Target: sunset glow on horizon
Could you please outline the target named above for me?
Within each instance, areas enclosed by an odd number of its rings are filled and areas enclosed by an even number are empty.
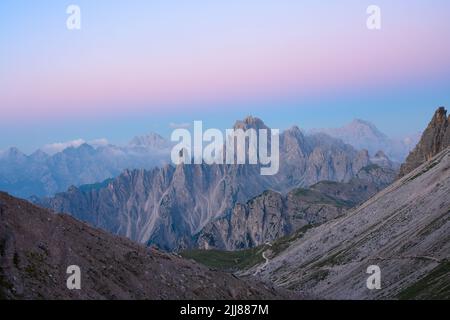
[[[82,30],[70,31],[65,26],[67,1],[40,1],[43,5],[30,7],[26,0],[0,2],[0,37],[2,52],[0,62],[0,105],[2,109],[2,124],[12,130],[12,122],[22,119],[31,123],[51,119],[63,122],[95,116],[119,117],[130,113],[167,116],[183,113],[217,110],[224,113],[247,102],[274,101],[290,98],[300,101],[323,100],[329,103],[337,93],[351,96],[370,91],[382,97],[398,89],[403,95],[406,88],[411,87],[411,96],[422,86],[441,88],[450,85],[450,3],[446,1],[377,1],[382,10],[382,30],[371,31],[366,28],[366,9],[370,2],[351,0],[318,5],[313,1],[230,1],[218,3],[149,1],[74,1],[81,8]],[[442,89],[435,97],[444,104],[450,100],[450,94],[441,95]]]

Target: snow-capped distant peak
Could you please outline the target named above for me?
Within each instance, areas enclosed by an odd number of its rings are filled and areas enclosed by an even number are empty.
[[[157,149],[166,148],[168,145],[168,141],[158,134],[156,133],[149,133],[149,134],[142,136],[137,136],[132,139],[129,143],[128,145],[131,147],[138,147],[153,148]]]

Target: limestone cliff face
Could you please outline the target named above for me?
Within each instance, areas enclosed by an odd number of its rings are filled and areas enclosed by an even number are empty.
[[[280,138],[280,171],[278,175],[278,187],[286,192],[297,186],[306,187],[323,180],[328,180],[342,182],[347,182],[357,174],[363,167],[367,166],[370,162],[369,156],[366,150],[358,151],[346,144],[325,134],[304,135],[298,127],[294,127],[283,132]]]
[[[127,170],[118,177],[101,185],[85,186],[81,188],[71,188],[67,193],[57,194],[54,198],[41,200],[40,204],[53,209],[58,212],[69,213],[75,217],[90,224],[145,244],[154,244],[166,250],[171,250],[190,247],[192,235],[198,232],[211,220],[227,214],[236,202],[246,200],[262,192],[269,187],[264,180],[252,179],[259,176],[255,168],[250,166],[188,165],[180,165],[176,167],[168,166],[150,171],[140,170]]]
[[[325,180],[340,182],[348,182],[364,167],[370,163],[367,151],[357,151],[349,145],[323,134],[306,136],[295,126],[280,135],[280,171],[274,176],[261,176],[259,165],[189,165],[185,164],[174,167],[169,165],[149,171],[143,170],[126,170],[118,177],[95,185],[70,188],[67,192],[58,194],[51,198],[37,201],[39,204],[59,212],[68,213],[94,226],[102,228],[116,234],[126,236],[141,243],[154,244],[166,250],[176,250],[196,246],[193,236],[197,234],[210,222],[229,215],[237,203],[244,203],[270,189],[284,194],[297,187],[307,187],[320,181]],[[235,128],[246,129],[269,129],[260,119],[249,117],[236,123]],[[287,231],[282,228],[279,233],[273,231],[267,238],[265,230],[259,237],[270,239]],[[246,242],[246,247],[257,238],[255,230],[254,239]]]
[[[228,217],[219,219],[209,224],[202,230],[198,236],[198,247],[206,249],[218,248],[232,250],[247,248],[255,246],[261,243],[281,237],[287,233],[290,228],[285,211],[285,200],[281,194],[272,191],[268,191],[263,194],[251,200],[245,204],[236,204],[232,212]]]
[[[350,206],[355,206],[365,201],[375,194],[391,184],[396,179],[397,171],[388,168],[384,168],[374,164],[370,165],[365,167],[358,172],[358,174],[347,183],[339,183],[331,181],[322,181],[312,186],[311,189],[312,189],[326,195],[340,200],[345,202]]]
[[[283,237],[308,224],[319,223],[338,216],[349,206],[340,205],[338,200],[307,189],[297,189],[284,196],[274,191],[268,191],[244,204],[237,204],[229,216],[210,222],[198,235],[198,247],[204,249],[213,249],[237,250],[251,248]]]
[[[320,182],[307,189],[297,188],[285,195],[272,191],[267,191],[243,204],[237,203],[230,215],[212,221],[203,228],[200,233],[196,235],[198,248],[207,249],[217,249],[236,250],[254,247],[290,234],[304,226],[320,224],[340,216],[348,209],[362,202],[391,183],[395,179],[396,171],[382,168],[376,165],[372,165],[363,168],[356,176],[346,183],[327,181]]]
[[[449,129],[450,116],[447,118],[447,111],[444,107],[440,107],[436,112],[428,126],[424,132],[419,142],[413,151],[410,153],[405,162],[401,167],[399,176],[401,177],[407,174],[425,162],[450,145],[450,127]]]

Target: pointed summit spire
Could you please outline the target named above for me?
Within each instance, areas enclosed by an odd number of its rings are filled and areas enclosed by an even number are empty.
[[[450,146],[450,130],[449,125],[450,121],[450,117],[447,118],[447,110],[443,107],[439,107],[436,111],[433,117],[414,150],[410,153],[405,162],[401,167],[399,177],[401,177],[407,174],[422,164],[427,161],[446,148]]]
[[[244,120],[237,120],[234,126],[234,129],[241,129],[245,131],[245,130],[252,129],[258,130],[263,129],[269,129],[262,120],[256,117],[251,116],[247,116]]]

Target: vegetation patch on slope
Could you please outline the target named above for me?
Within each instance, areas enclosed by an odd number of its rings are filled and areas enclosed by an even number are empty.
[[[180,255],[185,258],[190,259],[214,269],[232,272],[247,269],[259,263],[263,262],[262,253],[266,250],[266,246],[260,246],[254,248],[236,251],[212,250],[189,250],[181,252]]]
[[[450,262],[447,261],[442,263],[431,271],[428,275],[411,286],[405,289],[399,293],[398,298],[402,300],[422,299],[445,300],[450,300]]]
[[[306,225],[290,235],[278,239],[271,244],[266,244],[248,249],[235,251],[215,250],[200,250],[196,249],[192,250],[187,250],[180,253],[182,257],[193,260],[209,267],[223,271],[232,272],[249,269],[250,268],[265,261],[261,254],[270,249],[272,257],[277,255],[285,249],[294,241],[302,237],[308,229],[314,227],[314,225]]]

